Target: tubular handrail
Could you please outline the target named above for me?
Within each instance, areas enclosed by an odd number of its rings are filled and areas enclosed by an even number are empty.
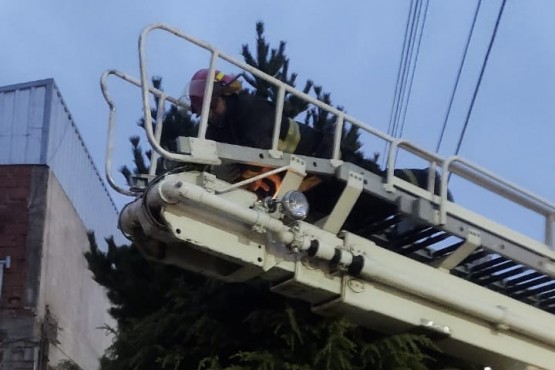
[[[542,215],[545,219],[545,244],[552,248],[554,247],[553,232],[555,213],[555,204],[552,203],[496,175],[489,171],[458,156],[452,156],[443,161],[442,171],[444,175],[441,180],[441,188],[440,192],[443,196],[447,191],[448,179],[447,173],[453,173],[462,177],[504,198]],[[446,205],[448,200],[442,196],[440,206],[440,223],[445,223],[447,215]]]
[[[394,187],[393,182],[396,158],[397,156],[398,150],[402,148],[411,153],[423,159],[427,160],[430,164],[428,179],[428,191],[434,192],[433,188],[435,176],[435,165],[440,165],[443,163],[443,159],[436,154],[425,150],[404,139],[394,139],[389,142],[389,148],[387,161],[386,180],[385,186],[388,191],[393,191]],[[442,188],[438,194],[447,201],[447,191],[444,192]]]
[[[116,124],[116,106],[108,91],[107,79],[111,76],[115,76],[138,87],[142,87],[141,82],[116,69],[111,69],[104,72],[101,76],[100,83],[103,96],[109,107],[109,124],[106,150],[105,169],[106,178],[112,188],[123,195],[136,196],[141,192],[131,190],[129,187],[125,188],[119,185],[114,179],[112,175],[112,156],[114,145],[113,141]],[[167,100],[177,106],[189,109],[188,105],[180,100],[167,95],[162,91],[148,84],[147,87],[149,92],[159,98],[162,103]],[[162,125],[160,123],[157,127],[157,132],[154,136],[158,142],[160,138]],[[156,166],[156,155],[152,163],[155,172]],[[161,108],[159,105],[158,109],[159,113]],[[154,171],[151,167],[150,172]]]
[[[121,76],[119,71],[113,70],[108,70],[103,73],[100,80],[101,90],[106,101],[109,107],[109,121],[107,141],[105,156],[105,172],[106,178],[111,187],[118,192],[124,195],[133,196],[137,195],[136,193],[128,189],[121,187],[114,179],[112,175],[112,154],[114,145],[113,141],[115,129],[115,121],[116,107],[108,92],[107,81],[108,76],[112,75]],[[122,77],[125,81],[133,82]]]
[[[480,167],[455,156],[444,159],[436,154],[423,149],[403,139],[395,138],[367,125],[342,111],[323,102],[245,63],[224,54],[209,44],[186,34],[175,28],[162,24],[153,24],[144,28],[139,39],[140,79],[145,128],[149,142],[155,151],[162,156],[173,160],[200,163],[205,163],[200,159],[189,155],[169,152],[160,147],[153,132],[149,94],[155,94],[174,104],[188,107],[188,105],[149,86],[146,64],[146,41],[148,33],[157,29],[168,32],[209,51],[210,55],[209,71],[204,96],[199,127],[198,138],[204,140],[207,127],[217,61],[221,59],[277,87],[278,91],[270,155],[277,158],[281,153],[278,148],[280,122],[282,117],[285,94],[290,94],[335,116],[336,124],[331,162],[333,166],[341,165],[340,148],[343,128],[346,122],[390,144],[388,155],[385,186],[388,191],[394,191],[395,187],[410,190],[400,181],[394,181],[394,169],[398,150],[403,149],[429,162],[428,191],[433,192],[436,165],[442,169],[442,178],[439,193],[440,223],[445,223],[447,215],[448,192],[447,185],[448,175],[453,173],[473,183],[497,194],[509,200],[534,211],[545,217],[545,236],[546,244],[553,248],[553,230],[555,218],[555,205],[503,179]],[[136,85],[136,80],[123,78]],[[437,197],[432,200],[437,203]]]

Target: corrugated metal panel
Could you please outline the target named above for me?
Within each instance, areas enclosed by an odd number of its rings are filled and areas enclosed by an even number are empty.
[[[8,86],[0,89],[0,164],[20,164],[35,163],[46,164],[41,159],[41,151],[43,147],[43,133],[45,117],[46,97],[46,91],[51,80],[43,80],[33,84],[23,84]]]
[[[0,87],[0,164],[45,164],[49,166],[87,227],[95,232],[99,239],[113,235],[120,244],[126,241],[117,228],[117,210],[71,116],[53,79],[49,79],[23,84]]]

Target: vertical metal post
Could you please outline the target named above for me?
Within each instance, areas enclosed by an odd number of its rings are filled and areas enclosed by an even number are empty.
[[[282,119],[283,113],[284,102],[285,94],[285,90],[282,84],[278,90],[278,94],[276,107],[274,124],[271,149],[269,153],[274,158],[282,158],[282,152],[278,150],[278,145]]]
[[[436,167],[436,162],[431,160],[430,165],[428,170],[427,185],[427,190],[433,194],[441,190],[435,188]]]
[[[340,150],[343,131],[344,121],[344,113],[337,114],[337,118],[334,136],[333,152],[332,156],[331,161],[332,166],[336,167],[340,165],[341,161],[340,157],[341,155]]]
[[[547,215],[546,214],[545,235],[545,243],[550,249],[555,250],[554,232],[555,224],[555,213],[551,213]]]
[[[386,182],[384,185],[385,190],[390,193],[395,191],[393,183],[394,171],[398,147],[401,142],[402,141],[397,139],[390,142],[390,145],[388,153],[386,169]]]
[[[210,111],[210,107],[212,100],[212,96],[215,78],[216,64],[217,59],[219,54],[214,50],[211,55],[208,77],[206,84],[201,111],[201,120],[199,126],[198,139],[204,139],[206,134],[208,123],[208,118]]]
[[[166,99],[166,95],[161,95],[158,100],[157,111],[155,133],[155,137],[156,141],[160,146],[160,142],[163,126],[163,122],[165,103]],[[160,154],[156,151],[152,151],[150,160],[150,164],[149,175],[156,175],[158,159],[160,158]]]
[[[8,256],[3,260],[0,260],[0,297],[1,299],[1,295],[3,283],[3,276],[4,268],[8,269],[9,267],[10,269],[11,262],[11,258],[12,257]]]

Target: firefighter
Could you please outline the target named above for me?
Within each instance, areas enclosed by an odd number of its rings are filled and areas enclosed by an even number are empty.
[[[243,89],[239,79],[240,75],[229,75],[216,70],[208,120],[206,138],[218,142],[263,149],[271,149],[276,109],[274,104],[262,97],[254,95]],[[279,140],[277,149],[284,152],[320,158],[331,158],[333,147],[333,131],[322,131],[308,125],[300,124],[293,119],[282,115]],[[199,115],[201,112],[206,84],[209,74],[208,69],[201,69],[193,75],[189,84],[188,92],[192,112]],[[250,189],[257,192],[259,196],[275,194],[280,182],[280,176],[275,176],[253,183]],[[232,174],[224,173],[217,176],[229,182],[233,182],[239,177],[243,179],[252,177],[268,170],[244,165],[241,170],[241,175],[233,177]],[[301,190],[306,190],[320,183],[320,179],[316,176],[308,176],[301,186]],[[375,165],[376,169],[371,169],[379,172],[379,167]]]
[[[242,89],[242,85],[239,79],[241,75],[233,76],[216,70],[207,126],[206,139],[224,143],[266,149],[271,148],[271,139],[274,122],[275,107],[268,101],[260,97],[252,95],[247,91]],[[198,116],[201,112],[209,70],[201,69],[192,76],[188,89],[188,93],[192,112]],[[218,177],[233,182],[252,177],[268,170],[263,168],[250,166],[222,166],[214,170],[219,171]],[[261,198],[274,195],[277,191],[281,180],[279,176],[272,176],[255,182],[250,185],[249,189],[256,192]],[[285,117],[281,126],[287,131],[289,123]],[[289,151],[294,152],[294,145],[290,145]],[[298,135],[297,142],[301,139]]]
[[[247,91],[242,89],[242,85],[239,76],[229,75],[216,70],[208,121],[207,138],[215,141],[237,145],[266,149],[270,149],[275,117],[275,106],[264,98],[251,94]],[[279,150],[294,153],[304,149],[299,147],[301,136],[299,125],[288,117],[282,117],[280,136]],[[201,111],[205,89],[209,71],[205,69],[201,69],[192,76],[188,91],[192,112],[199,115]],[[303,153],[307,155],[311,154],[316,156],[316,153]]]

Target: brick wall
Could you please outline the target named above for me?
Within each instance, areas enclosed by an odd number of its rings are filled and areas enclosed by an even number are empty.
[[[44,222],[46,185],[48,177],[48,168],[44,166],[18,165],[2,165],[0,169],[0,260],[5,260],[8,255],[11,259],[10,269],[4,268],[0,304],[0,370],[33,370],[36,364],[35,353],[40,343],[40,334],[36,319],[36,305],[39,286],[40,264],[42,249]]]
[[[23,310],[30,303],[26,301],[27,263],[27,238],[29,227],[29,205],[31,192],[32,166],[0,166],[0,260],[4,260],[7,256],[11,256],[11,267],[4,270],[4,275],[0,305],[1,310]]]

